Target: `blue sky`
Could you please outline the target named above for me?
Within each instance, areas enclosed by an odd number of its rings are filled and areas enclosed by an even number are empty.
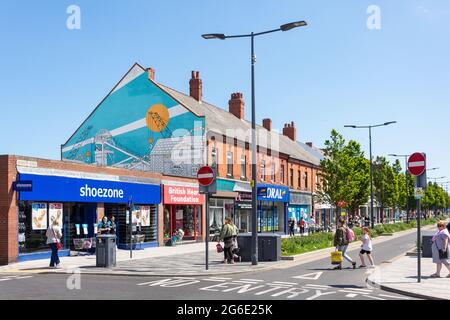
[[[217,32],[232,34],[271,29],[290,21],[307,20],[308,27],[261,37],[256,40],[256,88],[257,122],[268,116],[280,130],[285,122],[295,121],[299,140],[310,141],[321,147],[333,127],[349,138],[358,140],[368,151],[368,132],[342,128],[346,124],[366,124],[397,120],[398,125],[374,130],[374,154],[426,152],[431,166],[442,168],[428,176],[450,176],[449,122],[450,118],[450,50],[449,33],[450,3],[446,0],[301,1],[297,0],[222,1],[214,0],[180,1],[121,0],[107,1],[99,0],[41,1],[1,0],[0,5],[0,37],[2,44],[0,52],[0,104],[2,119],[0,130],[0,154],[16,154],[58,159],[60,146],[120,79],[134,62],[156,69],[156,81],[186,93],[191,70],[199,70],[203,81],[203,94],[206,101],[226,108],[231,92],[243,92],[246,100],[246,118],[250,119],[250,92],[249,41],[244,39],[206,41],[199,36],[203,33]],[[81,30],[66,29],[67,7],[73,3],[81,8]],[[381,30],[369,30],[366,25],[368,5],[378,5],[381,10]]]

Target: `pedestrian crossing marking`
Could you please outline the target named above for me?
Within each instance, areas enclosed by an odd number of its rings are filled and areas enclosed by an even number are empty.
[[[297,279],[313,280],[317,280],[322,276],[323,272],[319,272],[315,273],[311,273],[298,276],[292,278]]]

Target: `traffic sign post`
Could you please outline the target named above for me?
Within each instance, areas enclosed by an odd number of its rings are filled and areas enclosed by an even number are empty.
[[[417,239],[418,277],[418,283],[421,283],[421,219],[421,199],[424,195],[427,184],[426,167],[426,155],[423,153],[415,153],[411,155],[408,161],[408,169],[410,173],[416,177],[415,197],[417,201]]]
[[[205,203],[206,219],[205,252],[205,262],[206,270],[209,270],[209,236],[210,230],[209,207],[209,196],[216,193],[217,191],[216,177],[216,173],[214,169],[208,166],[204,166],[199,169],[197,174],[197,178],[199,183],[199,194],[205,194]]]

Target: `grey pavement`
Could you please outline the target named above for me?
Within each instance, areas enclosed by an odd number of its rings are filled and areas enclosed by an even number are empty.
[[[403,255],[390,264],[384,265],[368,277],[368,282],[377,286],[385,290],[423,299],[429,299],[450,300],[450,278],[445,277],[450,273],[444,266],[441,272],[441,278],[433,278],[429,277],[436,272],[436,265],[432,263],[432,258],[422,258],[421,261],[422,276],[421,283],[418,283],[418,279],[417,254],[415,255]]]

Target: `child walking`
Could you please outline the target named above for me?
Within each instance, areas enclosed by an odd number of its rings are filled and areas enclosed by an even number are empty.
[[[372,241],[369,228],[365,227],[362,229],[363,233],[361,250],[359,255],[362,263],[360,267],[361,268],[366,268],[367,266],[364,259],[364,254],[367,254],[367,257],[371,265],[370,268],[374,268],[375,267],[373,258],[371,252],[372,254],[373,248]]]

